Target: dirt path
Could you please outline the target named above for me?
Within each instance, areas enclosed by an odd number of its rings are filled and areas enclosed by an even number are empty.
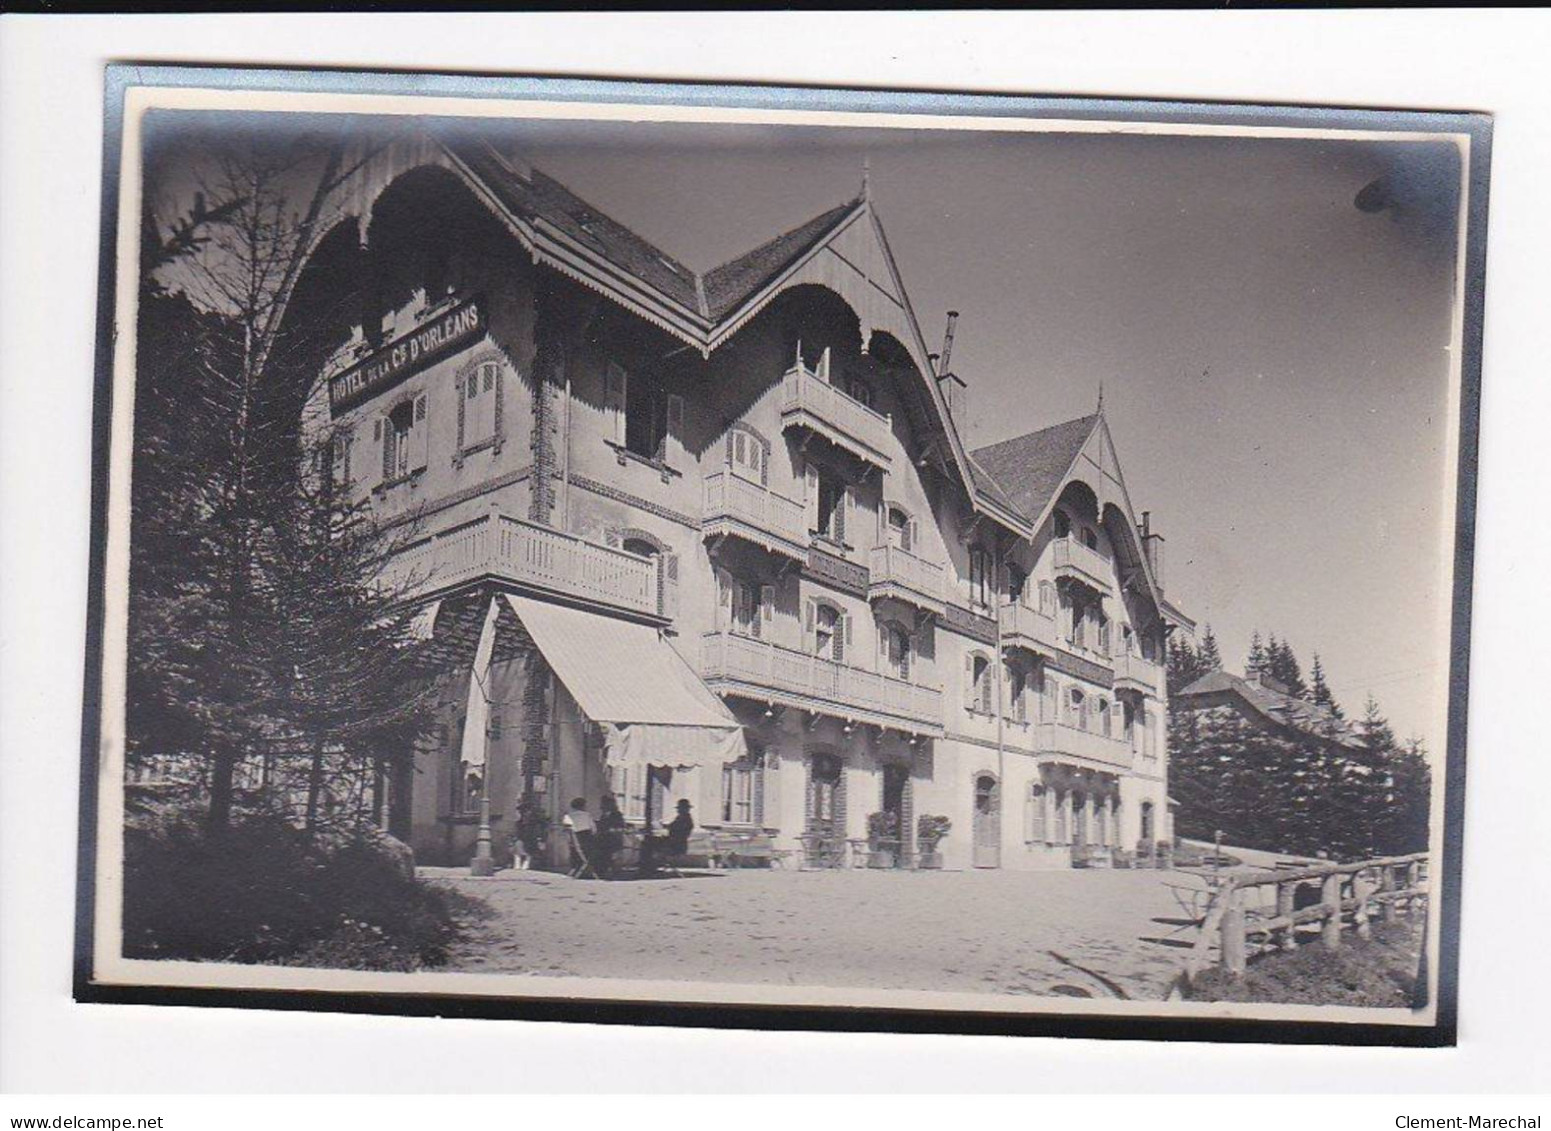
[[[495,914],[455,949],[449,970],[532,974],[1094,997],[1162,998],[1180,968],[1191,933],[1170,886],[1201,886],[1189,875],[1143,871],[981,872],[962,873],[733,871],[659,880],[605,883],[536,872],[504,872],[491,879],[471,879],[461,870],[424,869],[422,875],[486,901]]]

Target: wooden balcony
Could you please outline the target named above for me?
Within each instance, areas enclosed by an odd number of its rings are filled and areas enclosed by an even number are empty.
[[[1087,763],[1119,768],[1130,768],[1133,758],[1132,746],[1125,739],[1113,737],[1055,722],[1035,723],[1031,729],[1034,750],[1037,754],[1063,756],[1074,759],[1080,764]]]
[[[822,363],[817,370],[810,370],[799,361],[783,377],[781,408],[783,426],[807,429],[863,461],[887,472],[891,464],[892,425],[890,419],[851,397],[827,380],[828,366]]]
[[[1069,537],[1053,539],[1052,546],[1053,563],[1057,576],[1074,578],[1103,593],[1110,593],[1113,589],[1113,567],[1110,561],[1098,552]]]
[[[868,594],[870,599],[892,597],[925,611],[940,615],[945,611],[944,567],[890,544],[884,544],[871,550]]]
[[[593,543],[579,537],[492,510],[487,514],[418,539],[396,554],[383,571],[386,586],[419,600],[483,580],[493,580],[544,595],[562,596],[652,618],[667,620],[663,607],[664,588],[659,582],[659,559]]]
[[[931,736],[943,734],[941,688],[903,680],[728,631],[716,631],[703,636],[701,675],[714,690],[724,694],[735,694],[836,717]]]
[[[1049,655],[1062,647],[1054,614],[1042,612],[1019,601],[1009,601],[1002,606],[999,612],[1003,648],[1022,648],[1040,655]]]
[[[1128,687],[1158,697],[1164,695],[1165,677],[1163,666],[1138,654],[1127,652],[1123,649],[1118,649],[1110,661],[1117,687]]]
[[[701,527],[706,538],[737,537],[801,562],[807,561],[809,540],[804,506],[750,480],[725,470],[706,476],[704,483],[704,497]]]

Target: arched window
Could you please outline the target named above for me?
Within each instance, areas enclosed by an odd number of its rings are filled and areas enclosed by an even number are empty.
[[[1079,688],[1073,687],[1069,689],[1067,701],[1067,717],[1065,721],[1067,725],[1080,729],[1087,729],[1088,717],[1088,705],[1085,693]]]
[[[994,708],[994,695],[992,685],[993,674],[989,657],[980,653],[966,654],[965,681],[965,704],[967,709],[987,714],[993,713]]]
[[[1047,838],[1046,787],[1038,781],[1030,784],[1026,805],[1025,840],[1030,843],[1044,842]]]
[[[910,634],[899,624],[891,622],[880,624],[880,640],[883,652],[884,669],[888,674],[903,680],[909,680],[911,671],[912,649]]]
[[[729,465],[734,474],[763,486],[768,480],[768,446],[762,437],[751,428],[742,424],[736,424],[729,430],[727,438],[727,453]]]
[[[809,623],[810,650],[813,655],[841,662],[845,656],[845,648],[848,629],[848,619],[840,610],[829,604],[810,600],[807,607],[807,616]]]
[[[1098,538],[1096,533],[1093,528],[1085,525],[1081,528],[1080,535],[1080,540],[1084,546],[1090,549],[1098,551]]]
[[[1099,730],[1106,737],[1110,737],[1112,724],[1109,705],[1107,701],[1101,698],[1096,701],[1095,711],[1098,717]]]
[[[1058,509],[1053,514],[1053,533],[1056,538],[1065,538],[1071,535],[1071,520],[1064,510]]]
[[[914,536],[914,525],[908,513],[900,507],[891,505],[887,509],[886,521],[887,525],[887,536],[889,544],[907,552],[912,552],[916,540]]]
[[[1025,669],[1020,665],[1004,661],[1004,678],[1007,696],[1006,715],[1019,723],[1027,721],[1027,707],[1026,703],[1027,677]]]

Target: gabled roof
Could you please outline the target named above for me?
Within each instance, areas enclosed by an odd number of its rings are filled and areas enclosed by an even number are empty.
[[[1099,415],[1093,414],[975,450],[971,454],[974,465],[990,478],[1030,522],[1037,522],[1050,501],[1059,491],[1066,477],[1100,419]]]
[[[1200,709],[1223,705],[1232,705],[1267,724],[1300,737],[1312,737],[1346,747],[1359,747],[1362,741],[1351,724],[1339,718],[1329,709],[1260,683],[1256,683],[1216,668],[1171,697],[1171,703],[1189,709]]]
[[[740,306],[832,231],[861,204],[860,198],[833,208],[706,273],[703,282],[708,317],[717,321]]]
[[[558,181],[536,168],[520,172],[486,140],[454,136],[446,138],[447,145],[496,196],[503,207],[524,218],[548,223],[690,312],[701,313],[697,295],[698,275],[660,249],[578,197]]]

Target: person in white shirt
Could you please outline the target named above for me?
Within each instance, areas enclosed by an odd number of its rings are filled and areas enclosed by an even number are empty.
[[[594,820],[587,810],[586,799],[578,797],[572,800],[569,810],[562,820],[562,826],[574,833],[575,843],[572,852],[572,868],[582,865],[582,860],[577,856],[576,847],[591,860],[593,849],[593,840],[596,826]]]

